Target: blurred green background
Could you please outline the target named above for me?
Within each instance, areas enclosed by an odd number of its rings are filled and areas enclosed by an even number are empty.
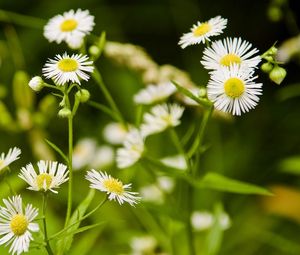
[[[171,64],[188,72],[196,84],[207,84],[208,75],[199,62],[202,56],[203,46],[189,47],[183,51],[177,44],[180,36],[189,30],[192,25],[199,20],[203,21],[218,15],[228,19],[228,26],[223,35],[242,38],[249,41],[263,53],[276,42],[278,46],[291,37],[299,36],[299,4],[297,0],[289,1],[282,0],[266,1],[255,0],[249,1],[227,0],[198,1],[192,0],[115,1],[91,0],[51,0],[22,1],[14,0],[0,0],[0,9],[39,18],[36,28],[0,21],[0,51],[1,55],[0,78],[0,99],[11,114],[12,120],[11,125],[15,125],[17,104],[26,103],[20,95],[14,95],[12,91],[16,71],[24,70],[29,76],[40,75],[42,67],[47,59],[66,50],[66,45],[49,44],[38,27],[54,16],[70,9],[88,9],[95,18],[94,34],[98,35],[105,30],[108,40],[134,44],[142,46],[158,64]],[[215,119],[210,123],[206,139],[211,148],[204,154],[203,164],[204,171],[214,171],[233,178],[271,188],[276,185],[274,198],[269,200],[256,196],[249,196],[208,191],[200,193],[195,203],[199,209],[212,210],[215,203],[221,200],[232,221],[232,226],[224,234],[224,239],[219,254],[275,254],[300,254],[300,208],[294,205],[300,205],[300,99],[299,59],[300,53],[300,44],[298,44],[298,51],[286,65],[288,76],[280,86],[270,82],[265,74],[259,73],[259,81],[263,83],[263,95],[256,109],[230,121]],[[142,206],[135,209],[128,206],[120,207],[115,203],[108,203],[93,221],[107,221],[103,228],[91,231],[88,235],[79,236],[74,248],[70,254],[130,254],[129,242],[132,236],[151,233],[151,228],[138,216],[161,210],[153,205]],[[35,136],[42,136],[46,132],[48,138],[66,150],[67,146],[66,121],[55,116],[58,106],[54,103],[53,113],[47,111],[48,122],[36,130],[34,126],[27,127],[24,119],[23,127],[17,130],[6,128],[0,128],[0,152],[7,151],[9,147],[17,146],[22,149],[22,158],[13,165],[14,172],[12,178],[14,185],[20,189],[26,186],[16,178],[17,169],[26,164],[38,160],[34,155],[30,144],[36,140]],[[133,108],[132,95],[143,86],[141,79],[135,73],[117,65],[108,59],[102,57],[98,63],[104,79],[126,118],[131,122]],[[80,109],[75,121],[75,142],[82,137],[94,137],[99,144],[103,143],[102,132],[103,126],[110,118],[84,104]],[[62,223],[65,210],[66,184],[58,195],[52,195],[48,213],[51,218],[50,231],[58,230]],[[147,175],[135,169],[125,172],[114,169],[113,173],[127,181],[133,182],[135,187],[148,182],[143,179]],[[79,172],[75,177],[76,203],[81,202],[88,190],[88,186],[84,178],[84,172]],[[199,115],[192,110],[189,110],[179,130],[182,135],[189,122],[196,121]],[[152,142],[153,154],[167,154],[165,148],[159,147],[161,136]],[[92,98],[100,102],[106,102],[95,86],[85,85],[92,93]],[[43,91],[35,96],[36,100],[30,111],[34,112],[47,93]],[[32,198],[30,191],[22,191],[26,200],[36,204],[40,202],[38,194]],[[160,218],[159,213],[153,218],[158,225],[165,225],[163,214]],[[8,192],[6,185],[0,184],[1,198],[7,196]],[[275,208],[273,204],[286,208],[285,213]],[[16,34],[19,39],[20,49],[14,39]],[[43,254],[44,251],[33,251],[29,254]],[[18,50],[25,60],[14,61],[20,57]],[[177,254],[186,254],[178,247]],[[183,237],[178,235],[179,247]],[[163,250],[160,244],[157,254]],[[1,247],[0,254],[6,253]],[[293,194],[284,193],[292,190]],[[150,217],[148,223],[153,224]]]

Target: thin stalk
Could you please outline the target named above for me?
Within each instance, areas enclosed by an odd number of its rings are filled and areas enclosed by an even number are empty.
[[[96,66],[92,75],[94,79],[99,86],[112,110],[116,113],[121,121],[126,128],[127,126],[127,125],[122,115],[115,102],[107,88],[104,83],[101,75]]]
[[[68,185],[69,183],[68,190],[68,197],[67,210],[65,222],[65,226],[67,226],[69,220],[71,215],[72,207],[72,201],[73,181],[73,170],[72,165],[73,145],[73,115],[71,114],[68,118],[68,162],[69,174],[69,178]],[[66,85],[66,89],[64,92],[66,106],[70,109],[71,109],[70,102],[67,91],[67,87]]]
[[[55,238],[63,233],[69,229],[83,220],[87,218],[95,212],[105,204],[105,203],[108,199],[107,195],[104,200],[91,211],[85,215],[81,218],[70,225],[66,226],[65,228],[51,236],[48,240],[51,240]]]
[[[43,203],[42,208],[43,222],[44,238],[45,243],[46,243],[45,247],[49,255],[53,255],[54,254],[51,248],[48,238],[47,230],[46,219],[45,215],[47,204],[47,194],[45,191],[43,194]]]
[[[194,242],[194,234],[190,218],[193,211],[193,187],[189,185],[187,187],[187,212],[188,212],[186,220],[187,231],[188,241],[189,251],[190,255],[196,255],[196,252]]]

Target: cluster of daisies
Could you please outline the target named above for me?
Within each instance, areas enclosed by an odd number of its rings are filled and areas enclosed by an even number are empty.
[[[38,215],[38,209],[29,204],[24,207],[21,195],[16,195],[3,200],[4,206],[0,206],[0,245],[6,244],[10,246],[9,252],[13,254],[20,254],[29,250],[30,241],[33,240],[32,233],[40,230],[39,225],[33,222]],[[56,193],[60,185],[68,181],[68,176],[69,172],[67,168],[64,164],[53,161],[48,161],[40,160],[37,164],[37,169],[31,162],[22,168],[18,176],[22,179],[29,185],[28,189],[33,191],[50,192]],[[86,178],[90,183],[90,188],[96,189],[106,193],[109,200],[114,200],[121,204],[126,202],[134,206],[139,200],[138,193],[130,191],[131,184],[124,184],[119,180],[112,177],[105,172],[99,172],[93,169],[87,172]],[[12,162],[17,161],[22,151],[16,147],[9,150],[7,154],[2,153],[0,159],[0,176],[4,175]]]
[[[210,79],[207,86],[207,93],[208,99],[212,101],[216,109],[236,115],[240,115],[254,108],[257,104],[262,93],[262,84],[254,82],[257,76],[254,76],[254,72],[261,60],[261,56],[255,55],[259,52],[250,43],[239,38],[224,38],[226,39],[211,42],[211,37],[221,34],[226,27],[228,20],[218,16],[205,22],[199,22],[192,27],[190,32],[183,35],[178,43],[182,48],[186,48],[187,46],[202,43],[211,44],[203,51],[203,57],[201,62],[205,69],[209,70],[210,74]]]

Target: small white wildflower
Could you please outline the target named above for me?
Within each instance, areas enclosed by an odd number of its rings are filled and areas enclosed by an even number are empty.
[[[89,75],[85,72],[91,73],[94,69],[93,65],[93,61],[88,61],[88,56],[80,54],[74,54],[70,56],[65,52],[62,57],[58,53],[54,59],[49,59],[46,63],[42,70],[45,77],[49,79],[53,79],[57,85],[63,85],[70,81],[74,83],[80,84],[80,78],[86,81],[89,79]]]
[[[227,38],[223,40],[214,41],[209,48],[206,48],[203,53],[203,59],[201,62],[206,69],[211,70],[217,70],[223,66],[229,67],[231,65],[236,64],[243,68],[254,68],[258,65],[261,60],[260,56],[253,56],[259,52],[256,48],[252,48],[252,44],[246,41],[244,41],[240,38]]]
[[[164,201],[164,194],[160,188],[156,185],[155,184],[151,184],[149,185],[143,186],[139,191],[142,197],[144,202],[148,202],[156,204],[162,204]]]
[[[184,109],[184,108],[176,104],[161,104],[163,105],[158,105],[151,108],[150,113],[146,113],[144,116],[144,121],[142,125],[141,124],[141,129],[142,135],[146,137],[147,136],[152,134],[161,132],[168,128],[169,127],[174,127],[180,124],[180,119],[183,113]]]
[[[117,156],[116,160],[117,162],[117,166],[120,168],[124,168],[128,167],[132,165],[138,161],[142,155],[144,151],[144,142],[143,138],[140,133],[137,129],[132,129],[128,134],[123,144],[125,146],[124,147],[117,150]]]
[[[11,244],[9,251],[10,253],[19,255],[24,252],[29,252],[30,241],[33,240],[32,234],[31,232],[39,232],[39,226],[37,223],[33,223],[33,221],[38,215],[38,209],[33,207],[31,204],[27,204],[24,211],[23,207],[21,195],[6,199],[3,199],[3,203],[5,204],[5,207],[0,206],[0,245],[6,244],[7,245]]]
[[[10,148],[6,156],[4,152],[1,153],[0,160],[0,172],[5,168],[9,166],[10,164],[18,159],[19,159],[20,153],[21,155],[21,150],[19,148],[15,147],[14,148]]]
[[[88,10],[84,10],[78,9],[77,11],[71,10],[62,14],[64,15],[57,15],[49,20],[48,24],[44,28],[44,36],[51,42],[55,41],[58,44],[64,41],[72,48],[77,49],[82,45],[84,37],[91,32],[95,24],[94,21],[94,16],[90,15]]]
[[[166,83],[161,83],[157,85],[151,84],[149,85],[145,88],[141,90],[136,94],[134,96],[134,102],[138,104],[148,105],[149,104],[153,104],[162,101],[166,99],[176,91],[176,87],[170,82],[164,82]]]
[[[228,112],[234,115],[240,115],[254,108],[257,104],[259,100],[258,96],[262,94],[262,84],[253,82],[258,76],[253,77],[253,71],[250,69],[242,69],[237,65],[233,65],[228,68],[227,67],[223,67],[218,70],[213,72],[207,86],[207,90],[208,98],[213,102],[215,107],[219,110],[224,112]]]
[[[91,161],[89,165],[92,168],[105,168],[112,165],[114,162],[115,157],[115,153],[112,147],[107,145],[103,145],[97,148],[92,160]]]
[[[157,178],[157,183],[160,189],[161,189],[165,192],[170,193],[172,192],[175,186],[174,178],[173,180],[171,177],[165,176],[161,176]]]
[[[99,172],[93,169],[89,171],[88,170],[86,175],[86,179],[91,182],[90,187],[91,188],[99,190],[103,192],[107,193],[109,201],[110,200],[115,200],[121,205],[125,202],[129,203],[132,207],[133,206],[138,203],[140,199],[137,192],[133,192],[129,191],[131,188],[131,184],[127,184],[123,185],[123,183],[119,180],[112,177],[105,172]]]
[[[148,236],[141,236],[133,237],[130,242],[131,250],[132,248],[132,253],[131,255],[153,254],[155,253],[155,250],[158,244],[156,239],[152,236],[146,235]]]
[[[182,48],[186,48],[187,46],[201,43],[205,43],[206,40],[210,42],[210,37],[220,35],[226,27],[227,23],[227,19],[222,18],[221,16],[217,16],[217,17],[211,19],[205,22],[201,22],[199,21],[191,28],[191,32],[184,34],[180,39],[179,44]]]
[[[49,190],[55,193],[59,193],[55,189],[68,180],[68,172],[67,167],[63,164],[59,163],[55,161],[48,161],[40,160],[37,164],[39,173],[37,174],[32,164],[31,163],[22,168],[19,177],[30,185],[28,188],[29,190],[38,191],[43,191],[45,192]]]

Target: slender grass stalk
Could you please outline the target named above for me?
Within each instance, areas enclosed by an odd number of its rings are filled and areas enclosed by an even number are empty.
[[[112,110],[116,113],[124,126],[125,127],[127,127],[127,125],[120,111],[110,93],[106,86],[98,69],[95,67],[94,71],[92,75],[95,81],[99,86]]]
[[[45,215],[47,204],[47,193],[45,192],[43,192],[43,200],[42,209],[43,223],[44,239],[45,243],[46,243],[45,247],[48,253],[48,255],[52,255],[54,254],[51,248],[48,238],[47,230],[46,219]]]

